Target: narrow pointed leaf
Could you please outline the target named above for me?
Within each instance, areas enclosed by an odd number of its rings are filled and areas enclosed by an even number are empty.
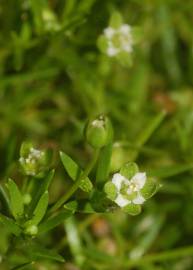
[[[9,179],[7,183],[7,187],[9,191],[10,199],[10,203],[11,209],[13,216],[17,219],[21,217],[23,215],[24,211],[23,198],[19,189],[15,182],[13,180]]]
[[[33,262],[29,262],[22,264],[15,267],[10,270],[19,270],[28,269],[26,267],[31,265],[35,263]]]
[[[5,216],[0,213],[0,223],[1,223],[6,227],[9,232],[14,234],[15,236],[19,236],[21,232],[21,228],[14,222],[14,220]]]
[[[4,186],[0,185],[0,199],[5,209],[9,211],[10,212],[11,212],[11,208],[9,199],[6,192],[3,187]]]
[[[64,167],[66,170],[68,174],[71,178],[72,180],[76,181],[78,178],[83,172],[75,162],[66,154],[62,152],[60,152],[60,157]],[[90,192],[91,191],[93,186],[91,181],[90,181],[88,177],[85,177],[87,178],[81,180],[80,187],[83,191],[88,192]]]
[[[64,262],[65,261],[63,257],[57,253],[55,252],[57,251],[52,250],[37,246],[33,245],[32,245],[28,247],[28,253],[31,258],[31,259],[35,260],[42,259],[46,259],[60,262]]]
[[[38,229],[39,233],[44,233],[50,230],[51,230],[62,223],[65,219],[69,218],[72,214],[72,211],[67,211],[65,210],[60,212],[54,216],[45,221],[44,221],[40,224]]]
[[[41,197],[35,209],[33,214],[33,218],[29,221],[34,225],[37,225],[41,221],[45,214],[47,209],[48,203],[48,191],[46,191]]]
[[[30,216],[33,212],[39,200],[43,193],[47,191],[52,180],[55,172],[54,170],[51,170],[44,179],[41,180],[41,184],[38,182],[33,191],[32,198],[33,198],[29,208],[29,214]]]
[[[64,206],[65,209],[72,211],[72,213],[78,212],[81,213],[89,214],[90,213],[96,213],[96,212],[93,208],[91,204],[86,200],[81,200],[79,201],[73,201],[69,202],[66,204]]]

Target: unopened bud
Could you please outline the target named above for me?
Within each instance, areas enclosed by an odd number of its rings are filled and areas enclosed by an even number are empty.
[[[108,144],[110,141],[112,137],[112,126],[110,121],[108,118],[108,117],[102,115],[97,118],[93,120],[90,120],[87,125],[85,131],[86,138],[88,142],[92,147],[96,148],[100,148]]]

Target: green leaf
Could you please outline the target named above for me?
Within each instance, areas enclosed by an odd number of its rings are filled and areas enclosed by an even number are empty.
[[[28,269],[26,267],[34,264],[34,262],[29,262],[22,264],[15,267],[10,270],[19,270]]]
[[[46,220],[41,223],[40,224],[38,229],[39,233],[44,233],[50,230],[51,230],[62,223],[63,223],[64,220],[68,218],[72,215],[72,211],[68,211],[64,210],[66,211],[61,211],[54,216]]]
[[[141,206],[140,205],[132,204],[133,203],[129,204],[122,208],[122,209],[124,212],[133,216],[140,214],[141,210]]]
[[[102,187],[103,184],[107,179],[109,175],[110,165],[111,158],[112,152],[112,140],[109,144],[102,148],[100,153],[98,163],[96,177],[96,182],[97,182],[99,187]]]
[[[21,218],[24,212],[23,198],[20,191],[19,191],[18,187],[14,181],[10,179],[9,179],[7,183],[7,187],[9,191],[10,199],[10,204],[12,213],[15,218],[16,219]]]
[[[76,181],[78,178],[83,172],[75,162],[66,154],[62,152],[60,152],[60,157],[64,167],[66,170],[68,174],[72,179],[72,180]],[[86,192],[90,192],[91,191],[93,187],[92,183],[87,176],[86,178],[81,180],[80,184],[80,188],[84,191]]]
[[[71,201],[64,205],[64,208],[69,210],[73,212],[72,213],[78,212],[83,213],[87,213],[85,214],[92,213],[96,213],[96,212],[93,208],[91,204],[86,200],[81,200],[79,201]]]
[[[28,245],[28,253],[33,260],[46,259],[52,260],[60,262],[64,263],[63,262],[65,261],[63,257],[57,253],[56,252],[56,251],[48,249],[34,245],[30,245],[29,247]]]
[[[45,214],[47,209],[48,203],[48,199],[49,199],[48,195],[48,191],[46,191],[41,197],[33,213],[33,217],[29,222],[34,225],[38,225],[40,221],[41,221]]]
[[[6,210],[11,212],[11,209],[10,202],[5,190],[4,189],[2,185],[0,185],[0,197],[2,204],[5,208]]]
[[[52,180],[55,172],[54,170],[51,170],[46,176],[43,180],[42,178],[40,183],[40,181],[36,181],[34,191],[33,189],[32,196],[32,202],[30,204],[29,210],[29,214],[30,216],[33,212],[37,204],[37,203],[44,192],[47,191]]]
[[[0,213],[0,223],[2,223],[11,234],[12,232],[15,236],[19,236],[21,233],[21,229],[14,221],[14,220],[9,218],[5,216]]]

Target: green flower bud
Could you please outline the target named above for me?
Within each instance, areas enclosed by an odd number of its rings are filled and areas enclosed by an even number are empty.
[[[136,204],[131,203],[122,208],[122,210],[126,213],[134,216],[140,214],[141,212],[141,207],[140,205],[136,205]]]
[[[32,199],[30,194],[29,193],[25,193],[27,194],[24,194],[23,199],[23,203],[26,205],[30,204],[30,203]]]
[[[104,187],[104,191],[109,199],[112,200],[114,200],[116,198],[117,194],[117,190],[114,184],[110,181],[106,183]]]
[[[96,148],[100,148],[108,144],[110,141],[112,137],[112,128],[110,120],[105,116],[102,116],[102,115],[97,118],[93,120],[90,120],[86,126],[85,133],[86,138],[88,142],[92,147]]]
[[[38,231],[38,227],[35,225],[30,225],[26,227],[24,233],[27,235],[33,236],[37,235]]]
[[[125,164],[121,167],[120,172],[120,174],[127,178],[127,179],[131,179],[138,171],[139,173],[139,170],[137,164],[133,162],[129,162]]]

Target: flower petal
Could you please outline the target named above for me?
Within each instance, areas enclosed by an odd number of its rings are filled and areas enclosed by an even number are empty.
[[[115,48],[111,46],[107,49],[107,54],[110,56],[114,56],[118,53],[118,49]]]
[[[123,207],[131,203],[132,202],[126,199],[120,194],[119,194],[115,200],[115,203],[121,207]]]
[[[115,32],[115,30],[111,27],[107,27],[109,28],[104,29],[104,33],[107,38],[111,39],[113,36]]]
[[[124,24],[120,27],[119,31],[123,34],[128,35],[131,31],[131,27],[129,26],[130,25]]]
[[[138,193],[137,197],[131,201],[135,204],[143,204],[145,201],[144,197],[142,196]]]
[[[131,180],[131,182],[133,182],[137,187],[138,185],[139,190],[142,189],[145,184],[147,178],[146,177],[146,173],[136,173]]]
[[[120,191],[122,183],[126,180],[121,174],[117,173],[113,175],[112,182],[116,187],[118,192],[119,191]]]

